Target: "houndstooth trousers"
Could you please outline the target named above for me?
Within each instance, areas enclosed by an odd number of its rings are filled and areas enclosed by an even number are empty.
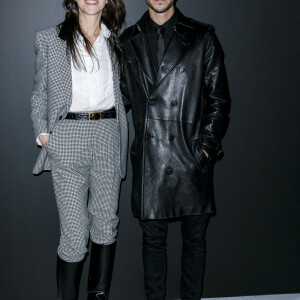
[[[74,120],[64,119],[53,131],[46,146],[50,162],[55,195],[59,214],[61,236],[57,252],[60,258],[68,262],[79,262],[85,257],[89,237],[94,243],[107,245],[116,241],[117,227],[119,220],[117,215],[119,192],[121,180],[119,169],[119,136],[117,120],[112,118],[93,122],[86,120]]]

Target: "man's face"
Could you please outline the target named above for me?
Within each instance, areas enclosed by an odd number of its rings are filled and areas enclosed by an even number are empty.
[[[175,0],[146,0],[148,6],[157,13],[163,13],[169,10],[174,4]]]

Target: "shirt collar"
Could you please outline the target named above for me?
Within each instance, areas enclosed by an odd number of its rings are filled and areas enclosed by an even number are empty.
[[[102,22],[101,24],[101,28],[100,35],[102,34],[105,38],[109,38],[111,34],[110,30],[108,29],[106,25]]]
[[[177,12],[175,11],[171,18],[166,22],[164,24],[160,25],[154,22],[151,18],[149,14],[148,13],[147,27],[151,30],[153,30],[159,27],[163,27],[168,31],[173,29],[176,24],[177,20]]]
[[[97,37],[96,42],[99,41],[102,36],[106,38],[109,38],[111,34],[111,32],[103,22],[101,24],[101,28],[100,35]],[[84,40],[84,38],[79,34],[78,33],[78,38],[80,42],[83,42]]]

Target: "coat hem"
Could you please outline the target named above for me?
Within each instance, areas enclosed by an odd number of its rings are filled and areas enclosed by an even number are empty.
[[[141,220],[166,220],[175,219],[187,216],[193,216],[209,214],[216,214],[216,210],[210,210],[212,211],[205,212],[185,213],[178,215],[159,216],[157,217],[141,218],[141,216],[139,214],[133,213],[133,216]]]

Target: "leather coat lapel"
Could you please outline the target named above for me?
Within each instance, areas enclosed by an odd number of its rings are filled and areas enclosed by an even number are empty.
[[[186,32],[182,30],[181,26],[178,23],[175,28],[171,39],[158,71],[155,83],[152,92],[158,87],[161,83],[178,64],[186,53],[187,53],[187,49],[189,45],[189,42],[186,36]]]
[[[145,30],[149,14],[147,11],[138,22],[136,25],[136,34],[131,38],[129,42],[132,48],[134,54],[140,65],[142,70],[141,77],[141,81],[148,97],[154,84],[156,79],[157,74],[155,68]]]
[[[130,43],[137,59],[142,67],[142,69],[147,76],[150,81],[151,84],[153,85],[155,81],[156,77],[156,73],[150,50],[145,32],[139,32],[137,35],[130,40]]]

